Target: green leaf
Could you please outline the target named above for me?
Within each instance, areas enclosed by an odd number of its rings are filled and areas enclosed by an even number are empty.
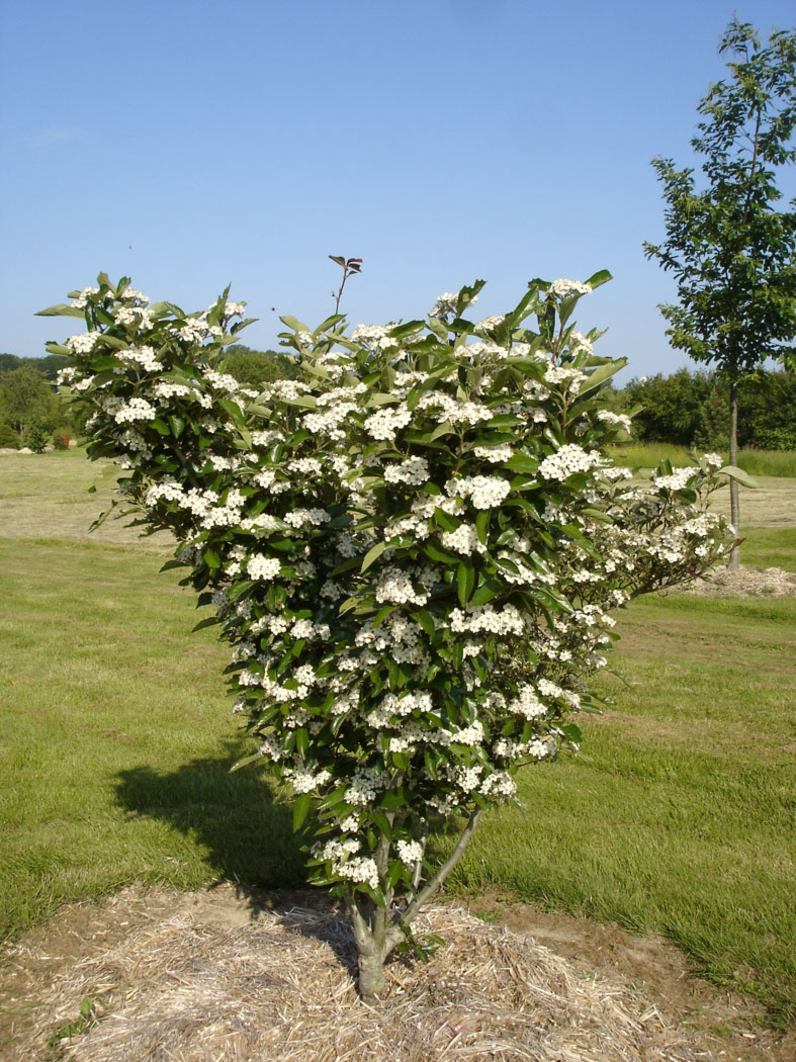
[[[756,481],[741,469],[736,466],[728,465],[719,469],[716,474],[723,474],[735,480],[745,487],[752,489],[757,489],[758,485]]]
[[[395,808],[403,806],[408,803],[408,796],[404,787],[400,786],[385,791],[378,799],[378,806],[386,808]]]
[[[434,508],[434,521],[447,532],[453,532],[457,530],[460,525],[461,521],[457,518],[438,507]]]
[[[603,269],[593,274],[586,282],[588,284],[594,289],[613,279],[612,274],[607,270]]]
[[[474,606],[484,604],[491,600],[497,595],[498,591],[495,585],[491,585],[488,583],[478,587],[472,596],[470,603]]]
[[[539,464],[539,460],[522,453],[517,453],[503,463],[503,467],[516,472],[530,474],[535,474],[538,470]]]
[[[203,552],[203,559],[205,563],[209,568],[216,569],[220,567],[220,559],[216,551],[209,548]]]
[[[479,541],[483,545],[487,544],[490,519],[490,514],[489,510],[482,510],[477,514],[476,521],[476,528]]]
[[[433,431],[431,433],[429,437],[429,442],[433,442],[438,438],[448,434],[455,434],[455,427],[448,421],[446,421],[441,424]]]
[[[449,565],[458,564],[460,559],[458,555],[438,545],[432,541],[426,541],[423,545],[423,550],[428,557],[433,561]]]
[[[582,738],[582,734],[579,728],[574,723],[569,723],[561,727],[561,729],[567,740],[578,744]]]
[[[382,540],[370,549],[363,559],[360,571],[363,572],[367,570],[388,547],[388,543]]]
[[[371,813],[371,818],[383,835],[390,841],[392,841],[392,830],[389,821],[384,813],[377,810]]]
[[[418,623],[429,637],[433,637],[435,630],[435,626],[433,618],[426,610],[420,609],[411,613],[411,618]]]
[[[586,395],[595,390],[619,371],[627,365],[627,358],[620,358],[597,367],[588,377],[588,379],[582,382],[578,394],[578,402]]]
[[[522,418],[509,414],[499,414],[486,421],[484,427],[498,429],[503,428],[524,427],[525,422]]]
[[[311,333],[311,329],[304,323],[289,315],[280,316],[279,320],[283,322],[288,327],[292,329],[296,332],[304,331],[305,332]]]
[[[465,605],[469,599],[475,586],[476,574],[472,562],[468,559],[463,559],[459,564],[457,572],[458,597],[461,604]]]
[[[35,316],[65,316],[84,319],[84,311],[74,307],[62,304],[58,304],[37,312]]]
[[[311,793],[302,793],[296,799],[293,812],[293,831],[298,832],[303,824],[311,807],[312,797]]]

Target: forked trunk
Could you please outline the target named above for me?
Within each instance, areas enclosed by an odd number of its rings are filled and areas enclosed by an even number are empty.
[[[358,955],[359,991],[364,1001],[374,1003],[383,997],[386,991],[385,962],[392,952],[406,937],[400,923],[409,927],[422,906],[436,894],[461,858],[473,834],[481,813],[481,807],[476,807],[451,854],[432,877],[414,896],[403,910],[399,920],[394,914],[392,889],[387,891],[386,905],[382,907],[360,893],[348,894],[347,903],[353,926]],[[385,838],[377,857],[382,876],[388,866],[389,843]]]

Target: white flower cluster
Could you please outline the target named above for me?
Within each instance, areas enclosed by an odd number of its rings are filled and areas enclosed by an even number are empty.
[[[380,603],[425,605],[428,600],[428,593],[416,590],[413,585],[410,573],[394,566],[389,566],[382,571],[375,592],[376,600]]]
[[[253,554],[248,558],[247,565],[247,570],[250,577],[254,580],[259,580],[266,581],[272,579],[278,575],[281,569],[281,562],[276,558],[270,558],[260,554]]]
[[[96,294],[100,291],[98,287],[85,287],[72,302],[71,306],[82,309],[87,305],[90,295]]]
[[[429,317],[443,318],[450,314],[455,314],[457,305],[459,298],[459,293],[446,292],[437,297],[435,304],[429,313]],[[475,296],[470,300],[470,305],[474,304],[479,297]]]
[[[516,783],[509,773],[505,771],[493,771],[483,782],[479,788],[479,792],[484,796],[498,797],[504,799],[509,798],[515,795],[517,791],[517,787]]]
[[[478,456],[492,463],[503,463],[509,460],[514,454],[513,448],[505,444],[501,444],[494,446],[474,446],[474,453]]]
[[[121,361],[131,363],[139,366],[146,371],[156,372],[163,369],[163,364],[157,358],[153,348],[145,345],[139,348],[131,347],[124,351],[119,351],[117,355]]]
[[[143,306],[148,305],[150,301],[149,297],[136,289],[130,287],[126,287],[119,297],[124,302],[130,302],[139,304]]]
[[[382,777],[375,770],[368,768],[358,768],[352,777],[350,786],[345,790],[344,799],[348,805],[370,805],[380,790],[384,788]]]
[[[577,394],[583,381],[587,379],[587,375],[579,370],[571,367],[563,366],[550,366],[545,373],[545,381],[549,384],[569,383],[567,389],[571,394]]]
[[[151,421],[155,419],[157,412],[154,406],[146,400],[141,398],[131,398],[128,402],[120,407],[116,412],[113,419],[119,424],[141,420],[146,421]]]
[[[118,307],[113,312],[117,325],[124,325],[128,327],[137,328],[141,330],[149,330],[154,326],[155,320],[149,310],[145,308],[132,305],[125,307]]]
[[[489,605],[470,607],[465,612],[455,607],[450,614],[450,629],[455,633],[468,632],[472,633],[489,632],[500,634],[512,634],[521,635],[525,633],[525,624],[519,611],[515,606],[507,604],[500,611]]]
[[[377,440],[395,441],[397,430],[409,424],[412,418],[412,413],[404,407],[384,408],[366,418],[364,423],[364,427],[367,433]]]
[[[91,352],[100,338],[100,333],[95,331],[89,331],[85,333],[72,336],[67,339],[65,344],[73,355],[85,354]]]
[[[470,555],[475,551],[485,553],[487,549],[486,545],[480,542],[475,526],[464,523],[452,532],[442,532],[440,536],[442,543],[445,547],[463,555]]]
[[[291,511],[284,515],[285,522],[297,529],[306,526],[319,526],[331,520],[330,514],[324,510],[319,508],[305,509],[298,508]]]
[[[422,845],[416,841],[408,841],[399,839],[395,846],[400,860],[407,866],[412,867],[423,858],[424,850]]]
[[[553,282],[547,290],[546,294],[564,297],[575,294],[578,295],[584,295],[589,293],[593,290],[591,284],[584,282],[580,282],[569,279],[561,278]]]
[[[670,475],[656,476],[652,476],[652,482],[655,487],[660,490],[670,490],[674,491],[683,489],[687,486],[690,479],[699,472],[698,468],[690,466],[676,469]]]
[[[511,487],[508,481],[499,477],[490,477],[482,475],[477,475],[473,477],[463,477],[447,481],[445,488],[447,493],[453,497],[469,498],[474,508],[482,510],[498,507],[510,492]]]
[[[367,325],[358,325],[353,330],[350,337],[353,342],[365,344],[378,350],[383,350],[397,345],[397,341],[389,336],[389,329],[383,326]]]
[[[602,461],[601,456],[598,451],[587,451],[576,444],[566,444],[555,453],[545,458],[539,466],[538,474],[545,479],[564,480],[576,472],[587,471],[600,465]]]
[[[485,318],[478,322],[475,326],[476,331],[481,331],[492,330],[500,326],[505,319],[505,315],[499,314],[501,315],[492,315]]]
[[[543,716],[547,710],[546,706],[540,701],[533,686],[529,684],[522,684],[518,690],[518,696],[509,703],[509,711],[530,720]]]
[[[429,470],[428,461],[422,457],[410,457],[400,462],[388,465],[385,470],[384,475],[385,481],[391,483],[405,483],[409,485],[419,485],[429,480]]]
[[[569,345],[574,352],[583,351],[590,355],[593,354],[593,343],[584,335],[574,329],[569,336]]]
[[[624,414],[617,414],[608,410],[602,410],[597,415],[598,420],[612,426],[618,426],[629,432],[632,426],[630,417]]]
[[[378,868],[373,858],[357,856],[343,863],[339,863],[335,866],[335,870],[338,875],[354,882],[367,884],[373,889],[378,888],[379,882]]]
[[[328,770],[324,769],[315,774],[309,771],[304,771],[296,770],[289,776],[295,792],[298,794],[315,792],[331,778],[331,774]]]

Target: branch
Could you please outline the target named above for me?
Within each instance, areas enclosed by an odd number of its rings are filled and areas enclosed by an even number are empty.
[[[478,806],[472,814],[456,846],[450,856],[423,888],[414,898],[403,913],[401,919],[402,923],[410,923],[424,903],[432,897],[444,883],[449,874],[456,866],[460,860],[475,830],[482,809]],[[388,938],[391,947],[403,937],[403,930],[398,926],[394,926]]]

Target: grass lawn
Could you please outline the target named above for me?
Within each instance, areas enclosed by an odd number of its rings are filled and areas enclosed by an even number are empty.
[[[655,467],[661,459],[667,458],[675,468],[694,465],[694,457],[688,447],[656,442],[642,443],[628,442],[617,444],[612,448],[617,461],[632,467],[637,466],[645,468]],[[738,466],[752,476],[777,477],[796,478],[796,451],[791,450],[779,451],[771,451],[751,449],[739,450]],[[729,460],[728,451],[722,451],[725,463]]]
[[[100,895],[136,880],[190,888],[224,877],[277,888],[303,883],[302,859],[291,834],[289,805],[256,770],[227,773],[244,749],[220,673],[229,658],[209,630],[189,634],[196,617],[190,592],[177,587],[176,573],[157,574],[170,549],[162,538],[144,540],[110,520],[91,538],[84,530],[110,496],[113,474],[72,453],[0,458],[2,596],[0,630],[5,651],[0,662],[0,824],[3,858],[0,868],[0,927],[5,936],[42,921],[61,902]],[[639,930],[662,932],[681,946],[713,981],[753,992],[780,1022],[796,1016],[796,852],[793,829],[796,806],[796,599],[672,596],[639,600],[619,617],[622,642],[599,686],[613,702],[603,718],[583,717],[584,749],[578,758],[529,770],[520,784],[524,811],[509,807],[485,820],[452,883],[453,891],[491,890]],[[779,479],[742,498],[755,522],[744,528],[743,563],[796,569],[796,480]],[[84,494],[94,480],[99,492]]]

